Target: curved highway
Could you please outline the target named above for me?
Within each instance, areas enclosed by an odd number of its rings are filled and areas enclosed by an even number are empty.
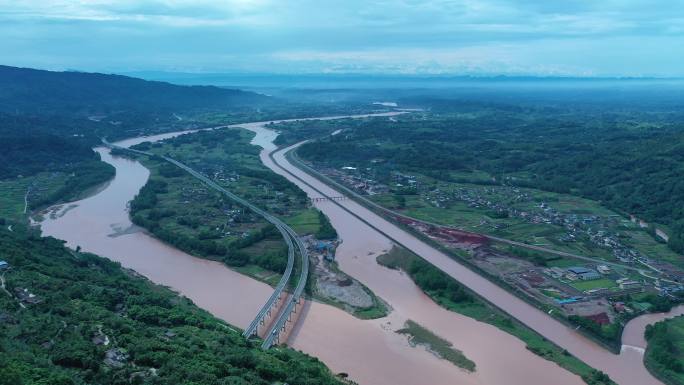
[[[282,235],[288,246],[288,260],[286,269],[272,294],[259,311],[248,327],[244,330],[243,335],[248,338],[257,333],[258,326],[265,324],[265,319],[277,305],[291,277],[294,266],[295,254],[295,244],[301,257],[301,270],[299,279],[293,294],[284,302],[282,310],[265,335],[262,349],[269,349],[275,341],[279,342],[280,333],[284,332],[286,323],[291,320],[290,316],[296,309],[307,282],[309,266],[309,258],[306,248],[292,229],[278,218],[268,213],[246,200],[232,193],[199,172],[180,162],[169,157],[115,145],[103,138],[102,143],[108,147],[126,151],[136,154],[151,157],[158,157],[182,169],[212,188],[224,194],[234,201],[256,213],[274,225]]]
[[[285,332],[287,322],[291,321],[290,315],[296,312],[296,307],[299,303],[308,279],[309,259],[306,248],[291,228],[286,227],[286,230],[292,239],[294,239],[300,252],[302,264],[299,280],[294,292],[285,306],[279,314],[272,326],[269,332],[264,338],[262,345],[262,349],[267,349],[273,345],[280,343],[281,333]]]

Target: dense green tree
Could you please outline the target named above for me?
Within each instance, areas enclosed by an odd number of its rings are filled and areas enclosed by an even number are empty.
[[[614,210],[635,215],[647,221],[669,225],[672,230],[669,246],[676,251],[684,254],[684,205],[684,180],[680,177],[684,171],[684,116],[670,100],[629,107],[609,99],[590,105],[581,105],[570,99],[565,107],[549,107],[542,101],[531,102],[522,98],[518,105],[497,105],[483,102],[457,103],[426,101],[435,104],[431,113],[414,113],[391,121],[381,118],[345,122],[346,133],[303,144],[297,152],[304,159],[337,167],[344,165],[381,168],[370,161],[381,160],[384,167],[405,172],[414,171],[446,181],[488,184],[509,184],[583,196],[601,202]],[[290,130],[307,130],[310,125],[326,131],[327,122],[292,123]],[[490,178],[466,176],[474,172],[490,174]]]
[[[76,253],[65,248],[63,242],[26,233],[17,229],[13,232],[0,228],[0,258],[9,262],[13,268],[4,274],[9,291],[19,287],[29,289],[40,301],[20,308],[17,298],[2,294],[0,301],[0,384],[14,385],[71,384],[194,384],[198,385],[235,384],[266,385],[277,383],[327,385],[340,383],[318,360],[286,348],[263,351],[256,345],[242,338],[237,330],[196,307],[189,301],[164,288],[131,274],[114,262],[86,253]],[[124,357],[117,366],[104,361],[106,350],[119,349]],[[96,344],[93,339],[101,332],[109,337],[109,345]]]

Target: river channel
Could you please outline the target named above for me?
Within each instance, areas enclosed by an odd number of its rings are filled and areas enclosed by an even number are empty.
[[[431,384],[542,385],[584,384],[579,377],[529,352],[520,340],[494,327],[443,309],[422,293],[405,274],[379,266],[375,261],[376,256],[392,247],[390,240],[335,204],[323,201],[315,203],[330,219],[343,241],[336,254],[340,268],[366,285],[394,309],[389,316],[378,320],[360,320],[337,308],[315,302],[307,302],[296,326],[289,336],[289,345],[319,358],[334,371],[348,373],[351,379],[363,385]],[[194,257],[164,244],[133,225],[128,216],[128,203],[147,181],[150,172],[137,161],[111,155],[108,149],[96,148],[103,160],[116,168],[116,176],[105,188],[89,198],[51,208],[41,223],[43,234],[66,240],[69,246],[81,248],[119,262],[159,284],[167,286],[192,300],[200,307],[236,326],[245,328],[272,291],[271,287],[233,271],[219,263]],[[638,317],[627,325],[622,353],[615,356],[574,331],[462,266],[455,261],[350,200],[343,205],[404,244],[443,270],[589,364],[607,373],[621,385],[638,385],[659,384],[643,367],[643,331],[646,324],[684,312],[684,307],[679,307],[671,313]],[[404,336],[395,333],[407,319],[412,319],[449,341],[478,365],[475,373],[468,373],[435,356],[421,347],[411,347]],[[321,195],[281,169],[283,167],[327,194],[341,195],[289,164],[281,150],[275,153],[276,165],[268,155],[276,149],[272,142],[278,134],[264,127],[268,121],[238,125],[256,133],[253,143],[263,148],[261,158],[265,165],[296,183],[313,198]],[[184,134],[180,132],[125,140],[115,144],[129,146],[145,141],[156,141]]]

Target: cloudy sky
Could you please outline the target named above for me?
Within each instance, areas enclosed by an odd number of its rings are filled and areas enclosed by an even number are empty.
[[[493,75],[656,76],[684,76],[684,0],[377,0],[196,0],[106,1],[0,0],[0,64],[42,68],[116,72],[148,70],[198,72],[454,74]]]

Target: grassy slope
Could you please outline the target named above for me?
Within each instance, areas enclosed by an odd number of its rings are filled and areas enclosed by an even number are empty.
[[[319,231],[320,223],[319,224],[318,211],[315,209],[311,208],[289,217],[285,218],[285,222],[298,234],[313,234]]]

